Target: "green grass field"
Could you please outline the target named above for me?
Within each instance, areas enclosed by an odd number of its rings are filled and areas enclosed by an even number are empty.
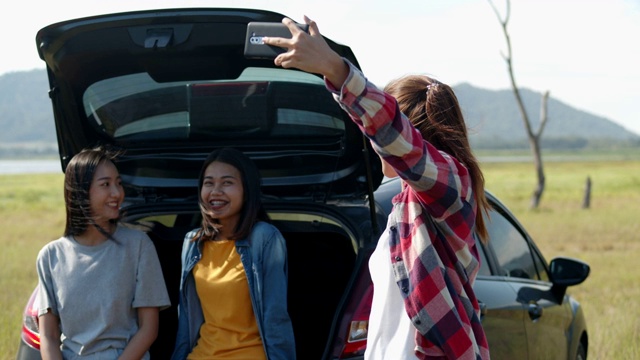
[[[640,294],[640,272],[635,264],[640,255],[640,160],[628,160],[622,161],[601,161],[547,162],[545,166],[547,184],[539,210],[529,210],[530,197],[535,183],[533,164],[525,163],[483,163],[488,189],[500,198],[516,215],[529,231],[548,260],[560,255],[578,258],[591,264],[591,274],[585,283],[568,290],[582,302],[587,319],[589,332],[589,359],[640,359],[640,308],[636,305]],[[2,233],[0,240],[0,260],[3,264],[0,268],[0,353],[3,359],[15,359],[19,337],[23,307],[36,283],[35,258],[41,246],[62,234],[64,226],[64,206],[62,196],[62,175],[54,174],[38,175],[0,175],[0,226]],[[592,193],[591,208],[581,208],[587,176],[592,180]]]
[[[590,264],[592,273],[585,282],[567,291],[581,301],[587,320],[589,335],[589,359],[640,359],[640,309],[637,305],[637,300],[640,296],[640,272],[636,264],[640,255],[640,160],[630,161],[596,162],[549,162],[545,164],[546,188],[539,209],[529,210],[530,198],[536,182],[533,165],[518,163],[483,164],[488,189],[496,195],[513,211],[535,240],[548,261],[557,256],[568,256],[580,259]],[[591,208],[581,209],[587,176],[591,178],[592,184]]]
[[[37,282],[37,276],[35,268],[35,258],[41,247],[49,241],[60,236],[64,229],[65,213],[62,193],[64,176],[55,174],[30,174],[28,175],[12,175],[0,176],[0,228],[3,232],[0,236],[0,262],[2,266],[0,270],[0,308],[0,356],[4,359],[15,359],[21,325],[22,314],[29,296]]]

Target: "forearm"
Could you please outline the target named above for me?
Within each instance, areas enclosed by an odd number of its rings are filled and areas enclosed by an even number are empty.
[[[152,344],[155,339],[156,335],[152,335],[140,329],[129,342],[120,356],[118,360],[137,360],[141,359],[148,350]]]
[[[142,308],[138,309],[139,329],[129,342],[120,356],[118,360],[137,360],[141,359],[151,346],[157,337],[158,331],[158,308]]]
[[[375,151],[389,164],[394,168],[399,175],[405,174],[404,178],[416,178],[413,173],[413,167],[417,165],[424,165],[428,159],[428,149],[420,133],[399,110],[395,98],[381,90],[374,84],[368,81],[362,72],[351,63],[345,62],[350,67],[350,72],[342,88],[333,88],[330,83],[326,82],[327,88],[332,91],[336,100],[371,142]],[[421,170],[429,171],[431,169],[420,166]]]
[[[458,195],[451,198],[442,198],[441,193],[465,195],[463,189],[468,183],[467,171],[456,159],[443,154],[431,144],[425,142],[421,134],[404,114],[400,112],[395,98],[376,87],[354,65],[349,64],[350,72],[342,88],[333,88],[331,83],[326,83],[327,88],[333,92],[334,97],[371,142],[374,149],[395,171],[424,201],[429,203],[442,200],[447,208],[451,206],[451,201],[458,201]]]
[[[58,317],[49,310],[46,314],[40,316],[39,321],[41,341],[40,346],[40,353],[43,360],[63,360],[60,348],[61,340]]]
[[[47,337],[41,337],[40,349],[40,353],[43,360],[62,360],[62,354],[60,348],[60,339],[54,339]]]

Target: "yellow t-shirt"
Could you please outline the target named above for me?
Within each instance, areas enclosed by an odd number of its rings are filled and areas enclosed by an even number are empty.
[[[235,248],[235,243],[232,239],[221,241],[208,241],[204,243],[202,257],[193,269],[197,293],[200,300],[204,316],[204,322],[200,329],[200,336],[196,345],[188,357],[189,360],[220,359],[266,359],[265,353],[252,306],[247,279],[240,257]]]

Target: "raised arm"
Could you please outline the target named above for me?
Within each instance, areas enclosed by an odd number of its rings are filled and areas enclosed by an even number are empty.
[[[291,30],[292,38],[263,38],[266,44],[286,48],[287,51],[277,56],[274,61],[276,65],[297,69],[322,75],[333,88],[334,98],[371,141],[374,149],[383,160],[412,188],[435,218],[444,218],[464,205],[460,199],[468,197],[468,181],[467,170],[453,157],[443,153],[425,140],[421,133],[399,109],[397,100],[368,81],[362,72],[350,64],[331,49],[319,32],[317,24],[305,16],[304,20],[309,26],[309,34],[300,29],[291,19],[285,18],[282,22]],[[426,85],[424,89],[425,95],[427,91]]]

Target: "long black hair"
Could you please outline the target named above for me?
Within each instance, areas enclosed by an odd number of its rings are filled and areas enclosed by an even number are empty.
[[[64,236],[77,236],[83,234],[90,226],[94,226],[104,235],[112,239],[112,237],[108,231],[96,224],[91,211],[90,198],[90,187],[97,169],[100,164],[107,162],[115,163],[118,157],[123,152],[114,148],[100,145],[96,147],[82,150],[71,159],[65,170],[64,189],[64,194],[66,213],[66,223],[64,232]],[[117,223],[120,218],[109,220],[113,223]]]
[[[211,152],[206,159],[201,169],[198,182],[198,195],[200,208],[202,215],[202,227],[196,234],[193,240],[197,239],[201,237],[205,239],[213,239],[217,233],[220,226],[219,222],[210,216],[201,196],[205,172],[208,166],[214,162],[221,162],[234,167],[239,171],[243,188],[243,205],[240,214],[240,219],[230,238],[233,239],[244,239],[249,235],[255,223],[260,220],[269,222],[270,220],[263,206],[261,196],[261,179],[259,171],[256,165],[249,157],[239,150],[232,148],[221,148]]]

